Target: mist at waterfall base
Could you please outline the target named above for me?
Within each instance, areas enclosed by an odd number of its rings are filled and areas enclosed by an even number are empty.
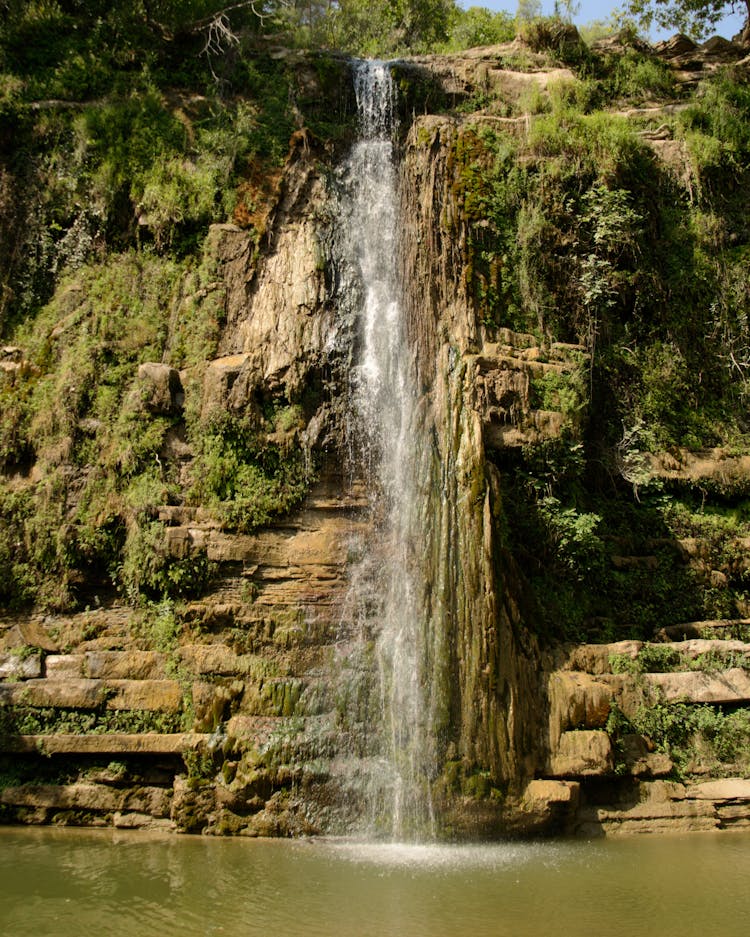
[[[280,841],[154,836],[142,833],[40,828],[0,828],[0,931],[4,937],[67,937],[103,933],[121,937],[194,937],[279,935],[283,937],[532,937],[606,934],[612,937],[742,937],[748,929],[747,879],[750,872],[750,835],[743,833],[653,837],[595,841],[453,847],[447,846],[362,845],[321,841]]]

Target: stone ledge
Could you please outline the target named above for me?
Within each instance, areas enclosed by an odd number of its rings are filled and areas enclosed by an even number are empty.
[[[660,690],[666,702],[674,702],[682,700],[694,703],[706,703],[719,704],[750,702],[750,673],[740,668],[733,668],[720,673],[707,673],[699,671],[666,673],[654,673],[642,674],[645,683]]]
[[[624,809],[601,807],[590,807],[582,809],[579,814],[581,822],[618,822],[628,820],[637,821],[691,818],[709,818],[715,821],[716,817],[714,803],[707,801],[682,800],[678,801],[668,800],[649,800]]]
[[[43,679],[33,679],[18,683],[0,683],[0,705],[30,706],[36,708],[53,707],[75,709],[96,709],[103,706],[109,710],[142,710],[168,712],[178,712],[182,706],[182,688],[176,680],[104,680],[80,678],[63,680]]]
[[[99,812],[132,812],[161,817],[169,817],[173,791],[169,789],[150,787],[143,787],[132,789],[120,789],[98,784],[81,783],[66,785],[37,785],[29,784],[16,787],[7,787],[0,792],[0,803],[7,806],[26,807],[65,810],[85,810]]]
[[[718,780],[704,782],[690,786],[686,790],[686,796],[695,799],[718,801],[745,801],[750,802],[750,779],[736,778],[726,778]]]
[[[615,656],[626,657],[635,661],[643,648],[649,646],[664,650],[673,650],[688,659],[693,660],[708,652],[722,657],[739,653],[750,655],[750,644],[742,641],[698,638],[689,638],[682,641],[661,642],[649,644],[643,642],[631,640],[608,644],[585,644],[574,647],[569,653],[562,666],[565,671],[578,671],[598,675],[611,674],[610,657]],[[692,626],[684,625],[679,627],[689,629],[691,635],[695,632]],[[696,623],[695,630],[702,624]]]
[[[42,753],[46,755],[67,754],[179,754],[200,749],[205,746],[210,736],[202,733],[178,733],[168,734],[146,733],[137,734],[103,733],[84,735],[67,734],[49,735],[24,735],[0,737],[0,752],[27,753]]]
[[[580,837],[622,836],[664,834],[714,831],[722,828],[718,819],[712,816],[683,816],[664,818],[625,818],[600,822],[593,820],[582,822],[575,828],[576,835]]]

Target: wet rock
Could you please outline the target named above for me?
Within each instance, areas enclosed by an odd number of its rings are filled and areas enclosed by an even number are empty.
[[[169,815],[179,832],[194,833],[200,832],[207,827],[216,808],[215,792],[213,788],[205,784],[200,785],[192,783],[185,778],[177,777],[174,783],[174,794]]]

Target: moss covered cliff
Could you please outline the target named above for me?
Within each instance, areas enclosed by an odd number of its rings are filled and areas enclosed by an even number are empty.
[[[11,820],[170,825],[179,829],[270,834],[352,829],[365,795],[361,766],[378,753],[374,693],[363,662],[341,656],[352,544],[370,522],[362,479],[347,472],[349,374],[359,346],[356,313],[360,285],[340,243],[338,166],[353,137],[353,93],[347,60],[262,47],[252,38],[209,64],[188,41],[106,60],[5,47],[0,90],[0,573],[4,809]],[[700,783],[750,773],[749,653],[750,427],[747,416],[750,358],[750,87],[743,49],[720,43],[653,51],[623,40],[588,49],[572,32],[540,29],[524,43],[399,61],[402,280],[418,385],[423,474],[429,491],[423,555],[437,687],[440,770],[431,782],[446,832],[482,835],[500,830],[625,828],[639,822],[709,826],[747,822],[748,784],[712,795]]]

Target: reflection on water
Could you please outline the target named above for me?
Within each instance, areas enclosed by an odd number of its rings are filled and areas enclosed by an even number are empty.
[[[235,937],[469,937],[533,937],[591,934],[612,937],[745,937],[750,931],[750,836],[745,834],[655,838],[607,842],[515,843],[486,846],[371,845],[331,841],[289,842],[208,839],[197,837],[155,837],[99,831],[0,828],[0,932],[3,937],[77,937],[102,933],[125,937],[223,935]]]

